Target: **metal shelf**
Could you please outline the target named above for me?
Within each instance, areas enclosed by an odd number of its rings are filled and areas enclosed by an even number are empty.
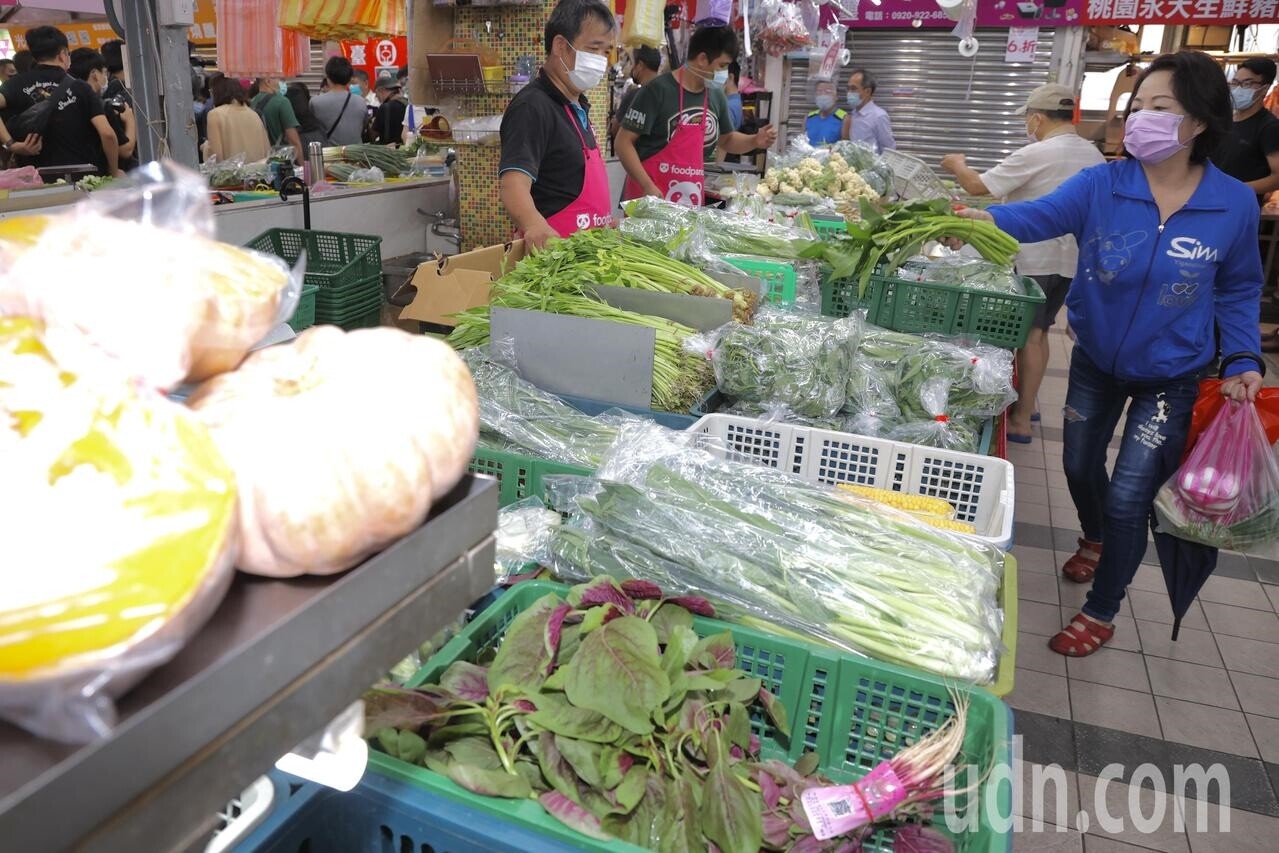
[[[491,479],[468,476],[435,509],[421,528],[352,570],[335,577],[273,580],[240,575],[210,623],[170,662],[153,673],[120,701],[120,723],[108,738],[80,748],[41,739],[0,723],[0,837],[6,850],[166,851],[202,848],[224,803],[274,764],[275,760],[326,724],[422,640],[436,632],[492,587],[498,488]]]

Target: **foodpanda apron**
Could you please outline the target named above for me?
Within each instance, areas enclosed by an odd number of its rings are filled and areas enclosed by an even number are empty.
[[[564,108],[581,141],[585,165],[581,193],[561,211],[547,218],[548,224],[562,237],[567,237],[578,231],[596,227],[606,227],[612,225],[611,200],[606,169],[598,146],[594,149],[589,148],[578,122],[569,105]]]
[[[704,92],[704,102],[701,125],[682,124],[684,95],[683,78],[676,78],[679,89],[679,108],[677,116],[681,122],[672,134],[666,146],[641,162],[644,171],[657,186],[667,201],[691,207],[701,207],[704,196],[704,149],[705,131],[708,118],[709,88]],[[628,200],[644,196],[646,191],[636,182],[628,176],[623,196]]]
[[[592,150],[587,144],[578,122],[569,105],[565,105],[564,109],[581,142],[585,164],[581,191],[577,197],[559,212],[547,218],[548,225],[561,237],[567,237],[578,231],[596,227],[607,227],[613,224],[607,174],[598,146]],[[522,239],[524,233],[517,229],[514,234],[516,239]]]

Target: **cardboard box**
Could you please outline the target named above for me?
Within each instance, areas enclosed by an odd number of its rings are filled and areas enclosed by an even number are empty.
[[[491,283],[525,256],[523,240],[474,250],[421,265],[411,281],[417,292],[410,304],[401,311],[399,319],[427,323],[439,326],[454,326],[451,315],[467,309],[489,304]]]

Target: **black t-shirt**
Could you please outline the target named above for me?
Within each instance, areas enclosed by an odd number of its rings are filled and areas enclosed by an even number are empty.
[[[1243,121],[1234,122],[1231,134],[1223,144],[1221,150],[1212,160],[1225,173],[1241,181],[1247,182],[1267,177],[1272,172],[1266,158],[1279,150],[1279,119],[1267,110],[1263,109],[1255,115]]]
[[[373,130],[377,142],[384,144],[390,144],[399,143],[402,137],[405,119],[407,112],[407,103],[398,96],[381,103],[377,109],[373,124]]]
[[[92,123],[93,117],[105,115],[102,97],[86,82],[78,79],[71,82],[67,89],[57,93],[58,103],[46,129],[38,162],[41,167],[88,163],[97,166],[99,174],[108,174],[106,160],[98,131]]]
[[[106,90],[102,96],[104,100],[109,100],[117,98],[132,108],[133,102],[132,98],[121,79],[112,77],[108,83]]]
[[[0,94],[5,100],[5,106],[0,116],[6,123],[12,118],[31,106],[38,100],[43,100],[63,79],[68,73],[58,66],[42,64],[5,81],[0,87]]]
[[[552,216],[565,208],[581,194],[584,179],[585,161],[582,149],[582,137],[592,150],[598,147],[589,119],[570,118],[569,112],[576,113],[570,103],[542,71],[535,80],[513,97],[504,114],[501,126],[501,155],[499,174],[511,170],[523,171],[533,178],[532,197],[537,210],[545,217]],[[584,116],[589,110],[589,103],[583,95],[579,105]]]

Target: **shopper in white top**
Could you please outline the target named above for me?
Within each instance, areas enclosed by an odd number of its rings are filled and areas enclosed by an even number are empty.
[[[1071,88],[1058,84],[1047,84],[1036,88],[1016,114],[1025,116],[1029,144],[1015,152],[982,175],[967,165],[964,154],[947,154],[941,161],[942,169],[955,175],[961,187],[972,196],[992,196],[1004,203],[1031,200],[1048,194],[1081,170],[1104,163],[1104,158],[1094,144],[1079,136],[1073,124],[1078,97]],[[1036,279],[1047,297],[1038,312],[1024,348],[1018,352],[1019,400],[1010,408],[1007,427],[1009,440],[1018,443],[1031,442],[1031,422],[1036,413],[1036,398],[1049,358],[1048,332],[1062,306],[1077,266],[1078,249],[1072,235],[1023,246],[1015,264],[1018,272]]]

